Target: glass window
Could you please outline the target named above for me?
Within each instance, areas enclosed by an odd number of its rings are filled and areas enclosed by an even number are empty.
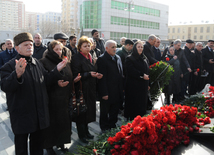
[[[172,33],[175,33],[175,28],[173,28],[172,31]]]
[[[210,27],[207,27],[207,33],[211,32],[210,31]]]
[[[200,39],[203,39],[203,36],[201,34]]]
[[[200,33],[203,33],[203,27],[200,28]]]
[[[195,34],[194,39],[197,39],[197,36]]]
[[[209,40],[210,38],[210,36],[208,34],[206,37],[206,40]]]
[[[178,28],[177,32],[180,33],[180,28]]]

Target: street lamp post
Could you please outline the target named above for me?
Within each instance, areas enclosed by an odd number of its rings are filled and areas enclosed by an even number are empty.
[[[134,7],[134,1],[133,0],[129,0],[131,1],[127,2],[128,7],[127,7],[123,10],[127,11],[128,9],[129,13],[128,24],[128,38],[130,38],[130,13],[132,9],[133,11]]]

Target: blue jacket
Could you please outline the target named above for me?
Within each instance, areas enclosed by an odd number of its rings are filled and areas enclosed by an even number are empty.
[[[5,51],[4,51],[0,53],[0,68],[6,63],[13,58],[16,57],[17,53],[18,54],[16,50],[15,49],[14,47],[13,49],[13,53],[14,54],[10,55],[7,48]]]

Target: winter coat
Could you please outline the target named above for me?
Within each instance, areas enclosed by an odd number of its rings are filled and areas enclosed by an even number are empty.
[[[74,77],[76,77],[79,72],[81,76],[82,88],[83,96],[85,100],[85,102],[87,106],[86,118],[86,122],[84,123],[88,123],[96,121],[96,78],[92,77],[90,72],[96,72],[97,68],[95,64],[94,66],[94,62],[92,58],[92,63],[88,60],[79,52],[72,57],[72,69]]]
[[[148,92],[149,80],[145,80],[142,78],[145,74],[149,75],[149,66],[147,58],[143,54],[141,55],[137,54],[137,50],[133,50],[133,52],[131,55],[127,57],[125,62],[127,73],[126,81],[125,94],[125,108],[124,113],[126,118],[130,118],[132,119],[136,117],[138,115],[142,116],[146,114],[147,105],[148,97]]]
[[[195,54],[194,53],[190,51],[190,49],[185,46],[184,53],[185,56],[187,61],[188,61],[189,65],[192,70],[194,70],[194,69]],[[186,65],[182,59],[180,62],[180,64],[182,72],[184,75],[182,79],[182,80],[187,81],[189,81],[190,75],[189,71],[187,69]]]
[[[123,68],[123,72],[126,77],[125,61],[129,54],[130,56],[131,52],[128,52],[125,48],[125,46],[122,46],[122,49],[117,52],[116,54],[120,56],[122,62]]]
[[[1,52],[0,55],[0,68],[6,63],[12,59],[12,58],[16,57],[18,53],[17,52],[15,49],[16,48],[13,48],[13,52],[11,56],[9,53],[7,48],[6,50]]]
[[[9,109],[11,125],[13,130],[14,134],[25,134],[34,132],[38,130],[47,128],[49,125],[48,97],[46,87],[46,85],[50,86],[51,84],[56,83],[58,79],[60,79],[62,75],[58,71],[56,67],[49,73],[44,69],[42,64],[38,60],[33,58],[28,60],[26,68],[24,73],[18,81],[17,76],[15,69],[15,63],[16,65],[15,59],[19,60],[22,57],[27,58],[18,54],[17,56],[7,63],[0,69],[1,73],[1,78],[2,82],[1,85],[1,89],[6,93],[8,109]]]
[[[214,61],[214,52],[211,52],[208,47],[208,45],[206,48],[202,49],[203,64],[204,69],[208,72],[214,73],[214,64],[210,64],[209,61],[211,59],[213,59]]]
[[[100,56],[97,61],[98,72],[102,74],[104,74],[103,75],[102,79],[99,79],[98,82],[98,91],[100,98],[101,98],[108,95],[108,103],[115,104],[121,104],[119,103],[123,102],[123,82],[122,63],[120,58],[116,53],[115,57],[116,55],[117,62],[115,62],[111,56],[106,52]]]
[[[172,55],[168,53],[169,54],[166,54],[164,62],[165,61],[166,61],[166,58],[169,58],[169,61],[166,62],[168,63],[173,66],[174,71],[172,77],[171,75],[171,80],[170,80],[168,85],[164,87],[164,88],[163,92],[168,94],[169,95],[174,94],[178,94],[180,91],[180,86],[181,74],[180,61],[177,57],[176,61],[173,57],[175,56],[173,55]]]
[[[63,67],[63,71],[64,75],[60,80],[69,81],[68,85],[64,87],[60,87],[57,82],[49,87],[48,88],[49,104],[50,122],[50,126],[46,129],[44,131],[44,148],[49,148],[53,146],[61,145],[66,143],[70,143],[71,139],[71,122],[69,116],[68,106],[71,95],[72,89],[72,79],[73,77],[69,62],[64,69]],[[45,57],[40,60],[44,67],[48,72],[50,72],[56,67],[58,63],[62,61],[63,60],[59,58],[58,54],[55,53],[49,43],[47,54],[46,52]]]
[[[151,65],[157,62],[157,60],[155,58],[154,52],[152,51],[152,47],[150,43],[148,42],[147,41],[144,45],[144,50],[143,51],[145,55],[148,59],[149,61],[149,65]]]
[[[41,43],[41,45],[39,47],[35,46],[35,42],[34,44],[34,51],[32,57],[33,57],[39,60],[40,59],[44,56],[43,55],[44,51],[48,48],[46,46]]]

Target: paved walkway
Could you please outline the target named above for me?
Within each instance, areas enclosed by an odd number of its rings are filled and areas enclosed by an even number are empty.
[[[8,110],[7,112],[6,109],[6,99],[5,95],[1,90],[0,93],[0,155],[15,155],[14,150],[14,136],[12,132],[11,127]],[[214,155],[214,137],[208,137],[204,139],[201,139],[201,137],[196,137],[198,138],[192,138],[190,144],[187,146],[181,145],[172,151],[172,155],[202,155],[200,154],[207,155]],[[71,142],[70,144],[66,144],[66,147],[70,149],[68,150],[72,153],[75,153],[75,149],[77,148],[77,145],[85,145],[79,139],[77,133],[77,131],[75,123],[72,123],[72,130],[73,134],[71,136]],[[99,102],[97,102],[97,115],[96,122],[90,123],[89,126],[90,133],[92,133],[95,137],[95,141],[97,136],[101,131],[99,127]],[[154,105],[154,109],[159,109],[162,104],[160,98]],[[59,155],[63,155],[63,153],[55,147],[54,148],[55,152]],[[120,125],[122,120],[124,120],[123,116],[119,116],[118,126],[119,125]],[[47,155],[46,151],[44,149],[44,155]]]

